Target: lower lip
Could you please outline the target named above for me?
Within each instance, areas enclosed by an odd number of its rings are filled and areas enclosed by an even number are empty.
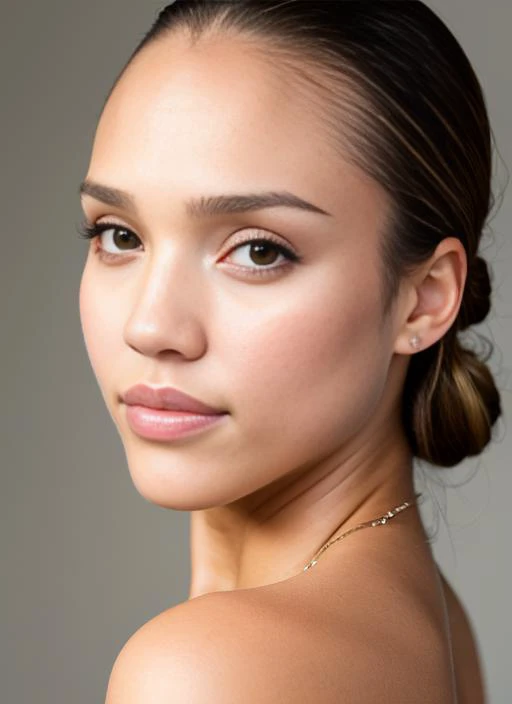
[[[194,413],[154,409],[142,406],[132,405],[126,405],[126,412],[127,419],[132,431],[144,438],[158,440],[170,440],[198,433],[216,424],[229,414],[202,415]]]

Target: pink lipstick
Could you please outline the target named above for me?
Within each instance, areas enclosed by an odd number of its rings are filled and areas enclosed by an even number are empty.
[[[127,420],[133,432],[145,438],[157,440],[170,440],[198,433],[218,423],[229,414],[222,410],[214,407],[171,387],[152,387],[142,384],[138,384],[122,394],[121,399],[126,405],[126,414]]]

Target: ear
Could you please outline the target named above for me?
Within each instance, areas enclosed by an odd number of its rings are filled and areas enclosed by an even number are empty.
[[[461,305],[467,274],[467,256],[462,242],[457,238],[449,237],[440,242],[431,258],[403,282],[405,303],[399,333],[395,341],[394,351],[399,354],[407,355],[429,347],[441,339],[454,323]],[[416,337],[416,345],[412,344],[410,339]]]

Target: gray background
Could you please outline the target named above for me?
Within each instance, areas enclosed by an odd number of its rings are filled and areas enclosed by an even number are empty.
[[[186,598],[189,575],[188,550],[188,514],[157,508],[140,496],[131,483],[121,445],[90,368],[81,333],[78,309],[78,290],[87,244],[77,238],[75,227],[81,216],[76,188],[86,172],[92,140],[101,105],[113,79],[164,3],[122,0],[19,2],[3,0],[0,34],[2,197],[2,394],[5,401],[2,422],[2,497],[0,532],[3,546],[1,700],[13,704],[89,704],[103,701],[114,658],[131,634],[154,615]],[[509,187],[483,250],[495,273],[495,305],[490,317],[478,329],[497,345],[491,364],[503,392],[505,417],[496,428],[496,440],[484,454],[449,471],[417,466],[417,481],[429,498],[423,508],[426,524],[432,527],[435,553],[442,568],[457,589],[472,618],[482,653],[491,703],[511,702],[512,668],[508,653],[512,634],[509,594],[512,586],[509,511],[512,484],[510,420],[512,416],[512,234],[512,199]],[[437,0],[431,3],[461,41],[483,84],[498,148],[505,163],[512,169],[511,41],[512,9],[507,0]],[[506,182],[506,169],[497,159],[495,188],[499,194]]]

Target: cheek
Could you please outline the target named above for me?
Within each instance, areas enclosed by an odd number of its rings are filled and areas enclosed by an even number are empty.
[[[315,295],[297,296],[287,305],[283,304],[240,331],[240,337],[247,343],[233,361],[233,389],[240,406],[240,420],[251,441],[260,440],[259,453],[267,451],[279,461],[279,452],[289,463],[295,453],[296,462],[307,452],[333,449],[369,420],[383,391],[387,375],[387,365],[383,347],[387,343],[379,329],[380,310],[374,287],[365,287],[365,292],[355,289],[342,288],[326,286]]]

